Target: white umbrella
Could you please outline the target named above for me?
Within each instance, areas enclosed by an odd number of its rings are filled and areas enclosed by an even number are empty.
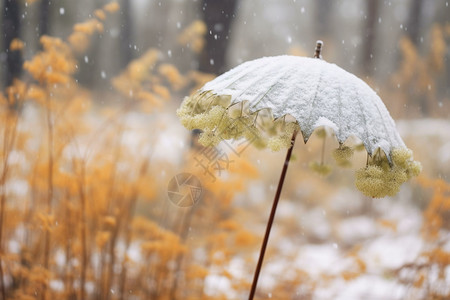
[[[419,165],[412,160],[411,153],[406,147],[398,133],[393,120],[379,96],[362,80],[334,64],[315,58],[286,56],[265,57],[244,63],[205,84],[200,90],[184,100],[178,112],[183,124],[190,129],[200,129],[204,131],[199,141],[207,145],[214,145],[224,139],[245,137],[263,147],[267,146],[273,150],[290,147],[292,132],[300,130],[306,143],[315,129],[322,126],[330,127],[341,145],[352,135],[361,140],[370,156],[374,158],[365,169],[357,173],[357,187],[369,196],[378,197],[396,194],[400,185],[418,171]],[[378,185],[371,179],[378,176]],[[380,167],[374,171],[374,166]],[[387,158],[388,168],[385,163]]]
[[[265,57],[244,63],[224,74],[209,82],[199,91],[199,95],[206,91],[210,92],[215,95],[230,95],[230,105],[244,101],[248,101],[250,114],[262,109],[270,109],[275,119],[289,114],[297,120],[306,143],[315,128],[325,125],[333,129],[339,142],[344,143],[349,136],[353,135],[360,138],[370,155],[379,147],[388,155],[392,148],[405,147],[395,128],[395,124],[383,103],[376,93],[363,81],[352,74],[333,64],[314,58],[290,56],[285,56]]]
[[[289,148],[276,194],[251,293],[250,298],[254,296],[254,291],[268,236],[297,132],[301,130],[305,144],[316,128],[326,126],[332,129],[340,145],[335,153],[337,157],[347,158],[351,150],[342,144],[352,135],[360,139],[364,145],[370,158],[366,166],[356,173],[356,186],[366,195],[374,197],[382,197],[395,194],[403,182],[420,172],[420,164],[412,160],[412,152],[407,149],[396,129],[394,122],[380,98],[366,83],[352,74],[335,65],[319,59],[322,43],[318,40],[315,58],[288,56],[265,57],[244,63],[209,82],[191,96],[185,98],[180,108],[177,112],[184,126],[190,129],[200,129],[204,131],[199,141],[206,145],[215,145],[223,139],[246,137],[257,145],[275,150]]]

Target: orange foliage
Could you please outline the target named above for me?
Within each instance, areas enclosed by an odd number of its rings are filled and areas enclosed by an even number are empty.
[[[24,44],[20,39],[16,38],[11,41],[9,48],[12,51],[18,51],[23,50],[24,46]]]
[[[106,19],[106,15],[104,10],[98,9],[94,11],[94,14],[99,20],[104,21]]]
[[[118,108],[108,104],[105,110],[100,112],[90,93],[78,85],[74,78],[78,55],[88,48],[92,34],[103,32],[104,22],[109,14],[119,10],[118,2],[112,2],[95,11],[93,18],[75,25],[67,40],[46,36],[41,37],[42,50],[23,65],[32,78],[31,82],[16,81],[0,95],[0,196],[1,200],[0,231],[0,265],[3,269],[8,299],[226,299],[228,295],[221,292],[211,295],[205,293],[205,286],[210,275],[229,280],[233,295],[243,295],[248,289],[256,250],[261,240],[261,233],[243,222],[242,211],[249,207],[235,207],[236,194],[246,191],[248,182],[262,175],[241,148],[233,149],[241,155],[227,153],[229,160],[221,175],[213,169],[210,174],[200,167],[198,160],[201,151],[194,139],[178,168],[184,168],[199,178],[202,184],[202,199],[192,207],[180,208],[167,200],[167,179],[161,171],[168,169],[166,164],[151,159],[156,142],[150,141],[149,149],[125,142],[133,131],[125,119],[133,104],[138,103],[145,107],[147,116],[171,101],[175,93],[192,87],[198,88],[214,76],[194,71],[182,75],[175,66],[166,62],[158,50],[150,49],[134,60],[111,82],[125,106]],[[433,31],[433,49],[428,55],[429,66],[425,66],[423,60],[408,40],[401,41],[405,60],[393,80],[409,86],[417,84],[422,93],[441,70],[443,50],[442,35],[449,30],[436,27]],[[360,248],[356,247],[346,253],[352,264],[347,269],[334,275],[323,273],[315,280],[305,271],[293,267],[288,279],[279,278],[272,290],[275,299],[293,298],[293,287],[300,287],[307,299],[320,280],[353,280],[367,271],[367,266],[359,254]],[[449,229],[450,203],[450,185],[444,181],[419,178],[422,185],[433,189],[433,196],[424,214],[423,235],[431,244],[440,240],[443,231]],[[178,38],[180,45],[199,53],[204,45],[205,25],[198,21],[185,28]],[[428,264],[444,269],[450,264],[450,253],[438,247],[433,247],[422,253]],[[27,188],[21,195],[8,191],[6,187],[14,181],[24,182]],[[429,280],[425,273],[418,272],[413,284],[418,288],[425,286]],[[31,104],[32,116],[29,120],[19,113],[24,102]],[[395,232],[397,228],[395,221],[380,219],[379,224]],[[237,278],[231,264],[242,261],[242,278]],[[159,128],[146,128],[146,136],[155,136]],[[11,50],[21,50],[23,46],[17,40]],[[274,258],[281,250],[271,249]],[[192,229],[197,235],[189,235]]]
[[[381,226],[389,229],[396,233],[397,230],[397,224],[391,220],[381,219],[377,221]]]
[[[183,77],[179,72],[176,67],[170,64],[161,64],[158,68],[158,70],[159,74],[163,76],[170,84],[173,89],[178,90],[185,86],[185,81]]]
[[[424,219],[422,227],[422,231],[424,238],[427,242],[425,249],[420,256],[415,262],[403,266],[398,270],[399,275],[403,269],[408,269],[414,271],[412,277],[408,280],[415,288],[424,293],[424,297],[428,299],[448,299],[450,296],[450,290],[440,288],[446,284],[446,277],[445,273],[450,265],[450,252],[446,246],[448,243],[448,233],[450,229],[449,219],[450,213],[450,184],[441,179],[430,179],[423,177],[418,177],[419,184],[426,188],[432,189],[433,194],[429,203],[423,214]]]
[[[420,177],[419,182],[422,186],[433,189],[433,195],[427,208],[424,213],[424,222],[423,231],[425,238],[433,240],[437,239],[439,236],[442,228],[450,229],[449,217],[450,215],[450,184],[441,179],[433,180],[428,179],[424,177]]]
[[[108,12],[111,13],[117,12],[120,8],[119,4],[116,2],[114,1],[109,3],[105,5],[104,5],[103,9]]]
[[[440,104],[445,100],[445,96],[439,93],[445,86],[445,58],[448,47],[448,34],[444,26],[436,24],[430,30],[431,41],[425,54],[421,55],[418,48],[405,36],[400,39],[399,46],[402,57],[399,68],[390,78],[390,86],[384,90],[390,91],[383,97],[387,99],[396,99],[392,103],[388,103],[394,114],[403,115],[405,105],[409,107],[408,112],[416,111],[421,111],[422,115],[441,116],[446,116],[449,112],[444,110]]]
[[[191,49],[195,53],[200,53],[203,48],[205,43],[204,36],[207,30],[206,25],[202,22],[198,20],[192,22],[189,26],[184,29],[177,39],[180,45],[185,46]]]

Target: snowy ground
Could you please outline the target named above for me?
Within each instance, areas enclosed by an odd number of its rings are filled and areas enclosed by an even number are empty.
[[[363,214],[341,218],[337,223],[331,221],[322,207],[309,208],[294,202],[281,201],[276,220],[295,218],[302,224],[299,234],[312,236],[325,241],[320,243],[301,240],[292,236],[280,234],[280,224],[273,229],[269,247],[277,247],[281,256],[271,257],[265,262],[259,284],[260,289],[267,292],[267,298],[278,298],[270,292],[280,278],[288,279],[293,277],[292,269],[305,271],[316,284],[313,294],[305,293],[300,285],[296,294],[300,300],[306,294],[308,299],[425,299],[423,292],[394,278],[394,272],[403,266],[420,261],[422,252],[428,250],[421,231],[423,211],[412,193],[411,185],[405,185],[397,197],[371,200],[360,196],[353,187],[344,187],[332,196],[332,208],[335,212],[352,211],[364,205],[363,201],[369,201],[371,206],[369,215]],[[422,162],[426,176],[433,178],[440,177],[449,172],[448,163],[450,159],[450,122],[446,120],[428,120],[399,121],[398,126],[401,135],[414,151],[418,160]],[[205,289],[211,295],[223,293],[232,298],[237,296],[230,292],[231,281],[224,277],[212,275],[207,278]],[[359,246],[358,257],[366,266],[355,279],[346,280],[339,276],[342,272],[355,269],[355,258],[349,256],[349,247]],[[248,265],[242,260],[236,258],[229,264],[229,270],[236,278],[249,277]],[[450,266],[447,266],[444,281],[450,287]],[[265,193],[253,187],[252,195],[260,195]],[[419,202],[426,203],[431,199],[420,199]],[[379,220],[389,220],[385,225]],[[264,222],[265,214],[259,221]],[[323,280],[325,274],[329,279]]]
[[[405,185],[397,197],[372,200],[363,197],[352,187],[344,187],[334,194],[330,200],[334,211],[351,211],[364,205],[364,201],[371,201],[371,215],[359,215],[342,218],[337,224],[332,224],[320,207],[311,208],[281,200],[277,216],[278,219],[298,218],[304,232],[308,232],[314,236],[323,237],[328,241],[321,243],[299,243],[297,239],[285,235],[277,236],[277,227],[273,231],[269,247],[277,245],[283,256],[266,260],[259,283],[262,290],[267,291],[267,297],[276,299],[276,295],[272,295],[270,290],[280,278],[294,276],[287,270],[298,269],[306,272],[317,284],[310,298],[315,299],[423,299],[423,295],[412,287],[399,282],[392,277],[392,272],[405,265],[417,261],[421,253],[427,249],[421,233],[423,211],[413,198],[410,185]],[[440,177],[450,172],[448,165],[450,158],[450,122],[446,120],[423,119],[397,121],[398,130],[408,146],[414,150],[415,158],[422,162],[424,169],[423,173],[432,178]],[[225,294],[231,299],[239,296],[231,290],[232,282],[226,277],[217,275],[212,272],[206,279],[205,292],[209,295]],[[357,255],[365,264],[365,269],[356,279],[344,280],[339,274],[354,267],[354,261],[348,254],[348,248],[355,245],[361,245]],[[241,258],[237,257],[230,262],[228,271],[237,278],[251,277],[249,266]],[[182,129],[166,135],[161,144],[180,145],[180,138],[184,134]],[[252,195],[260,196],[266,193],[262,185],[250,186]],[[157,151],[159,158],[173,160],[171,152]],[[391,220],[396,229],[381,224],[377,220]],[[335,276],[334,279],[320,280],[324,274]],[[333,241],[329,235],[332,230],[339,241]],[[300,286],[297,294],[300,299],[303,294]],[[447,274],[446,281],[450,287],[450,274]],[[263,215],[259,221],[264,222]],[[430,199],[422,199],[425,203]],[[449,265],[446,273],[450,273]]]
[[[394,279],[392,272],[405,265],[416,261],[427,246],[421,232],[423,207],[420,203],[427,203],[428,199],[415,199],[411,185],[405,185],[397,197],[372,200],[361,196],[353,186],[341,186],[320,203],[309,205],[295,199],[282,199],[269,245],[277,253],[266,260],[259,283],[260,289],[270,298],[278,299],[272,290],[280,280],[289,280],[296,275],[295,270],[300,270],[308,275],[308,280],[314,283],[314,289],[305,291],[302,285],[295,291],[299,299],[382,299],[423,299],[420,293],[414,295],[415,289]],[[188,147],[188,133],[173,114],[162,113],[152,119],[138,113],[131,113],[126,116],[127,128],[123,136],[123,142],[129,149],[130,153],[151,152],[151,159],[169,164],[170,168],[160,170],[161,179],[168,181],[183,161],[183,153]],[[426,176],[433,178],[444,177],[450,173],[448,165],[450,158],[450,120],[430,120],[397,121],[399,131],[408,146],[414,150],[415,158],[422,162]],[[250,221],[259,224],[251,229],[261,235],[267,215],[267,203],[273,195],[273,185],[257,180],[248,186],[245,205],[256,207]],[[212,268],[206,278],[204,290],[207,295],[225,295],[230,299],[246,296],[235,292],[232,287],[232,280],[221,275]],[[254,268],[237,255],[228,263],[227,270],[235,279],[250,280]],[[137,262],[140,258],[140,254],[136,247],[132,247],[127,254]],[[287,220],[294,220],[297,231],[286,233]],[[352,279],[346,281],[341,274],[349,270],[359,274]],[[447,266],[445,281],[450,287],[450,266]],[[236,205],[243,205],[242,195],[236,195]],[[355,257],[364,263],[364,270],[356,263]],[[355,246],[359,247],[354,256],[348,254]],[[33,126],[32,117],[22,126]],[[256,248],[253,254],[255,261],[258,253]],[[149,132],[149,128],[158,128],[158,131]],[[385,225],[380,220],[388,220]],[[362,209],[369,204],[369,209]]]

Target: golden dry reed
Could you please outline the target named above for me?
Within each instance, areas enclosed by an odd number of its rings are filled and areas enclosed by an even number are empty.
[[[104,20],[121,9],[115,1],[96,10],[91,18],[74,26],[73,31],[65,40],[44,35],[40,40],[43,49],[23,64],[32,80],[17,80],[0,94],[0,299],[221,299],[245,297],[248,292],[254,264],[254,251],[258,248],[261,234],[245,222],[258,220],[254,210],[232,204],[237,194],[247,192],[249,180],[260,178],[258,168],[248,159],[234,156],[225,176],[220,176],[214,181],[198,167],[196,147],[181,153],[182,167],[200,178],[204,190],[201,202],[190,208],[178,208],[168,201],[166,187],[169,179],[160,170],[177,171],[174,165],[152,159],[152,152],[158,141],[156,136],[164,127],[146,128],[144,138],[131,147],[127,143],[133,130],[126,116],[135,109],[150,119],[167,109],[173,113],[172,101],[187,91],[194,91],[214,76],[194,71],[183,74],[174,66],[166,61],[158,50],[150,49],[134,60],[117,76],[110,81],[116,92],[107,95],[122,104],[100,106],[92,99],[93,93],[79,85],[76,80],[78,58],[88,49],[92,37],[104,30]],[[450,201],[449,184],[443,181],[420,178],[420,184],[433,191],[425,212],[422,231],[427,246],[422,254],[423,260],[386,272],[386,277],[393,278],[431,299],[445,299],[450,293],[441,290],[442,277],[450,262],[450,253],[441,246],[449,227]],[[226,103],[213,106],[201,116],[190,114],[200,106],[207,106],[211,103],[192,98],[178,112],[187,128],[201,127],[205,129],[200,142],[216,144],[216,136],[227,137],[243,136],[253,140],[254,145],[275,150],[288,147],[295,124],[282,120],[268,124],[263,116],[247,115],[244,107],[229,108],[225,115]],[[425,94],[430,82],[432,92],[442,70],[443,36],[449,36],[450,30],[437,26],[432,29],[433,46],[425,58],[421,57],[411,43],[403,38],[401,46],[403,61],[392,80],[401,85],[416,86]],[[347,269],[337,274],[322,273],[315,277],[300,268],[289,268],[289,276],[277,278],[270,290],[274,298],[311,297],[318,285],[340,280],[351,281],[366,273],[367,263],[361,254],[361,245],[345,250],[349,265]],[[359,175],[359,184],[366,185],[368,176],[378,180],[377,185],[366,188],[370,196],[377,196],[383,188],[390,194],[398,189],[398,183],[416,173],[418,167],[409,160],[410,152],[394,152],[392,159],[397,167],[389,168],[386,158],[381,155],[375,157]],[[182,31],[178,39],[180,47],[189,44],[192,51],[198,54],[204,45],[205,25],[198,20]],[[353,152],[343,145],[334,154],[338,165],[347,165]],[[294,260],[280,244],[269,252],[271,259]],[[22,41],[14,40],[10,46],[11,51],[21,51],[26,47]],[[410,100],[405,92],[393,90],[402,104]],[[380,225],[394,231],[396,227],[391,220],[380,220]],[[414,277],[402,279],[402,269],[413,270]],[[208,128],[208,121],[223,118],[216,128]],[[267,132],[260,136],[248,128],[264,128]],[[244,267],[238,276],[230,266],[238,264]],[[229,282],[226,292],[218,289],[219,282]],[[268,299],[269,293],[258,295]]]

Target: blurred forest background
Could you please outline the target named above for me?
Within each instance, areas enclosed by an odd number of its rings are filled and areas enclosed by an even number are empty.
[[[330,158],[337,141],[313,136],[307,145],[297,143],[275,222],[256,298],[262,299],[448,299],[450,292],[450,9],[449,1],[417,0],[376,1],[372,0],[164,0],[79,1],[2,0],[0,62],[0,299],[246,299],[284,154],[222,143],[213,159],[179,123],[175,112],[182,99],[212,78],[245,61],[265,56],[286,54],[312,56],[316,40],[324,40],[323,58],[361,77],[378,92],[393,117],[404,140],[423,166],[422,175],[391,198],[369,199],[355,191],[353,170],[335,168]],[[190,172],[199,178],[203,189],[201,200],[191,207],[178,207],[168,200],[167,183],[180,172]],[[320,159],[322,150],[326,161],[335,169],[329,177],[320,177],[308,168],[309,163]],[[365,165],[365,153],[355,154],[355,169]]]
[[[83,86],[99,90],[111,88],[109,79],[117,75],[131,60],[140,56],[149,48],[155,48],[181,71],[196,70],[209,73],[219,74],[245,61],[265,56],[288,54],[297,54],[310,56],[316,40],[320,39],[325,42],[325,59],[372,82],[373,86],[381,93],[385,92],[387,85],[398,95],[385,100],[388,108],[399,106],[393,113],[395,117],[422,116],[437,114],[442,117],[448,116],[448,103],[434,99],[450,99],[445,73],[449,74],[450,66],[444,40],[448,39],[449,1],[411,0],[385,1],[332,1],[328,0],[310,1],[292,0],[270,1],[235,0],[231,1],[136,1],[122,1],[119,13],[107,19],[104,31],[97,36],[85,54],[86,59],[80,63],[76,77]],[[10,1],[4,0],[2,50],[6,49],[13,38],[20,37],[26,44],[21,58],[19,54],[2,55],[2,82],[8,85],[15,74],[20,74],[20,61],[32,57],[40,48],[39,37],[46,34],[62,38],[69,36],[74,24],[92,16],[93,11],[106,1]],[[409,72],[408,82],[401,82],[399,72]],[[405,101],[413,107],[404,110]],[[202,21],[206,28],[200,26],[194,21]],[[435,77],[440,77],[439,82],[432,82]],[[198,39],[189,42],[196,34]],[[409,99],[402,99],[406,93]]]

